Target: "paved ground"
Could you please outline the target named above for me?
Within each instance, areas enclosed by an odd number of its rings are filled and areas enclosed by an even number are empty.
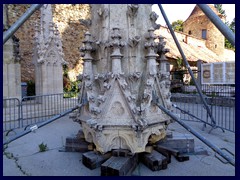
[[[37,130],[35,133],[31,133],[10,143],[7,148],[3,153],[3,175],[6,176],[100,176],[100,168],[91,171],[82,164],[82,154],[77,152],[58,152],[64,146],[66,137],[75,135],[78,132],[80,125],[74,122],[66,116]],[[214,152],[203,143],[197,139],[195,139],[195,146],[198,148],[207,150],[209,155],[190,155],[190,160],[185,162],[177,162],[174,157],[166,170],[154,171],[149,170],[146,166],[140,163],[133,173],[132,175],[139,176],[235,176],[235,167],[229,164],[224,164],[214,157]],[[215,129],[208,135],[209,127],[203,131],[201,130],[202,124],[198,123],[188,122],[190,124],[197,130],[205,136],[206,138],[219,147],[225,147],[235,154],[235,134],[228,132],[223,133],[220,129]],[[169,127],[169,130],[176,134],[188,134],[188,132],[176,123],[172,123]],[[38,145],[42,143],[47,144],[49,150],[45,152],[39,152],[39,149]]]

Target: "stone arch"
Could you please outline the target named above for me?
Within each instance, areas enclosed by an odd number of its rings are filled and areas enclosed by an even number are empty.
[[[116,135],[112,137],[109,142],[110,142],[111,145],[109,146],[109,150],[116,149],[128,149],[132,151],[133,149],[133,148],[129,142],[126,136],[125,138],[124,135]]]
[[[86,138],[88,141],[89,142],[93,142],[93,136],[91,132],[88,132]]]

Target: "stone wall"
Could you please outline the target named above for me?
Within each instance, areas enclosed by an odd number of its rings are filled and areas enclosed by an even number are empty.
[[[16,98],[21,99],[21,88],[20,69],[21,67],[19,61],[20,60],[19,55],[19,48],[18,39],[14,36],[13,36],[4,44],[3,49],[3,97],[6,98]],[[6,7],[4,4],[3,9],[3,19],[4,31],[7,26],[8,26],[7,22],[8,16],[7,18]]]
[[[191,35],[197,38],[202,39],[202,29],[206,29],[207,31],[207,35],[206,44],[205,44],[207,48],[208,48],[217,54],[217,55],[222,56],[224,55],[224,37],[221,33],[215,26],[205,15],[201,15],[203,16],[198,16],[187,19],[184,23],[183,28],[183,32],[189,34],[190,30],[191,31]]]
[[[79,49],[82,45],[82,42],[86,28],[85,26],[81,25],[79,19],[87,19],[89,16],[89,5],[85,4],[52,4],[53,14],[53,21],[57,24],[62,40],[63,45],[64,59],[68,62],[69,72],[68,74],[71,80],[75,80],[76,76],[82,71],[82,67]],[[33,53],[34,35],[35,33],[34,28],[34,24],[40,20],[40,11],[38,10],[16,31],[15,35],[20,41],[21,70],[21,81],[34,80],[34,66],[32,61]],[[8,20],[10,25],[17,21],[19,17],[26,12],[30,5],[24,4],[8,4]]]

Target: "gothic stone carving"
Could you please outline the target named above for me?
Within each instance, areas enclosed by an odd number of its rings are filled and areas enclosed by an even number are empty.
[[[79,97],[79,102],[85,105],[74,114],[75,121],[81,123],[85,138],[89,142],[93,142],[96,146],[96,150],[102,153],[105,153],[113,149],[129,149],[132,153],[144,152],[147,143],[154,143],[160,140],[166,136],[165,130],[170,120],[163,112],[152,103],[153,94],[157,95],[164,106],[170,106],[169,82],[167,78],[160,78],[169,72],[161,72],[156,62],[159,55],[162,57],[160,63],[166,63],[164,57],[164,42],[156,42],[156,37],[154,34],[154,28],[151,27],[155,15],[151,15],[152,20],[140,11],[152,13],[149,5],[92,5],[93,9],[98,9],[98,12],[92,11],[93,15],[92,24],[89,31],[93,34],[94,40],[92,40],[91,35],[88,31],[85,35],[84,45],[81,49],[83,54],[84,68],[83,74],[78,77],[82,80],[81,87],[81,91]],[[139,30],[135,26],[142,24],[142,21],[147,22]],[[134,55],[135,61],[130,63]],[[159,51],[157,56],[157,47]],[[127,26],[131,23],[131,27]]]

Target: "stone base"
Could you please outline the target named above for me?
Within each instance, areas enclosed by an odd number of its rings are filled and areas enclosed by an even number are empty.
[[[169,136],[163,140],[158,142],[157,145],[160,145],[171,149],[176,150],[180,153],[193,153],[194,151],[194,139],[191,135],[187,134],[183,135],[177,135]]]
[[[166,137],[165,127],[164,123],[148,126],[144,129],[140,130],[136,130],[134,129],[130,126],[116,127],[112,126],[106,126],[101,128],[103,129],[100,130],[92,128],[87,124],[83,122],[82,125],[83,131],[85,136],[85,140],[90,143],[94,143],[96,147],[96,150],[102,153],[105,153],[111,151],[115,149],[127,149],[133,153],[139,153],[147,151],[145,150],[146,146],[149,142],[154,143]]]
[[[76,136],[74,137],[67,138],[66,141],[65,151],[78,152],[84,152],[82,156],[82,163],[90,169],[94,169],[101,166],[101,176],[122,176],[131,175],[131,174],[137,166],[140,161],[153,171],[167,169],[168,164],[171,163],[171,156],[173,156],[180,162],[189,160],[188,154],[195,154],[194,140],[191,136],[187,135],[176,136],[174,135],[168,134],[165,139],[157,143],[153,144],[147,144],[145,152],[137,153],[133,153],[128,149],[114,149],[104,154],[96,151],[96,147],[92,144],[85,141],[83,132],[80,130]]]

